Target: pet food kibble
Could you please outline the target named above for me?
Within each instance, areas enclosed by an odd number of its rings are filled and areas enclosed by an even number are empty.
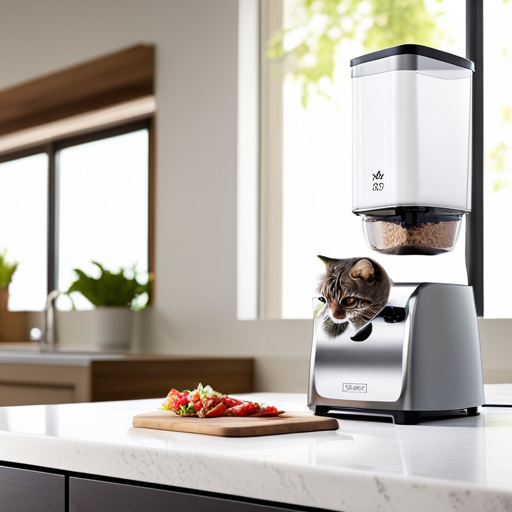
[[[418,226],[412,226],[406,227],[399,223],[387,221],[375,221],[367,223],[369,242],[373,249],[392,254],[421,252],[432,253],[432,254],[451,250],[455,244],[458,233],[459,222],[455,221],[426,222]]]

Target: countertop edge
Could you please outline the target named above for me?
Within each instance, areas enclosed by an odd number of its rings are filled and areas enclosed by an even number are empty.
[[[5,462],[32,465],[66,471],[130,480],[135,482],[158,484],[271,501],[292,505],[302,505],[332,510],[356,512],[375,509],[392,511],[473,510],[502,510],[505,505],[512,506],[512,492],[480,485],[422,477],[406,477],[386,473],[319,467],[227,455],[222,458],[222,471],[219,471],[219,457],[213,454],[140,447],[129,447],[107,443],[14,433],[0,432],[1,453],[0,459]]]

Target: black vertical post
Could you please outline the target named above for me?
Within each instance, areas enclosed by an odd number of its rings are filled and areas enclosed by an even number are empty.
[[[49,161],[48,166],[49,172],[48,205],[48,234],[47,232],[48,248],[47,254],[48,259],[47,264],[47,291],[49,293],[57,288],[58,282],[57,274],[58,270],[58,178],[58,167],[57,156],[54,143],[48,144],[47,152]]]
[[[467,219],[466,240],[466,260],[469,284],[473,287],[477,312],[478,316],[483,316],[484,310],[484,242],[483,221],[484,217],[483,180],[483,138],[484,134],[483,121],[483,87],[484,67],[483,44],[483,0],[466,0],[466,57],[475,63],[475,72],[473,77],[472,112],[472,195],[471,199],[472,209]]]

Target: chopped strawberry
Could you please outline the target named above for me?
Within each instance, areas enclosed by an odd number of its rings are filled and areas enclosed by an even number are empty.
[[[222,403],[223,403],[229,408],[239,405],[241,405],[243,402],[241,400],[235,399],[226,395],[225,394],[222,398]]]
[[[258,415],[263,416],[271,416],[283,414],[286,411],[280,411],[274,406],[262,406],[261,410],[259,411]]]
[[[169,409],[175,411],[179,410],[181,406],[187,404],[186,394],[182,393],[175,389],[172,389],[167,396],[165,403],[164,402],[164,407]]]
[[[235,406],[228,409],[228,415],[237,416],[252,416],[258,413],[260,409],[259,404],[251,402],[243,402],[240,404]]]
[[[206,412],[205,416],[208,417],[213,417],[222,416],[226,412],[227,408],[223,403],[220,403],[212,409],[207,412]]]
[[[212,397],[208,397],[203,399],[202,402],[203,407],[208,410],[212,409],[221,403],[221,399],[218,397],[214,396]]]

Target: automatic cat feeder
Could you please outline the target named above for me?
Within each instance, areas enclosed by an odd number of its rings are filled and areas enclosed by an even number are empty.
[[[351,61],[353,90],[353,212],[361,217],[367,242],[373,250],[389,254],[439,254],[454,249],[463,216],[471,210],[471,95],[473,62],[460,57],[420,45],[402,45],[365,55]],[[357,330],[353,325],[335,339],[325,334],[317,312],[326,306],[321,296],[315,300],[315,318],[309,382],[308,404],[317,414],[350,414],[394,417],[396,423],[414,424],[426,416],[476,415],[484,400],[480,345],[473,293],[471,286],[433,283],[395,284],[391,288],[387,306],[367,325]]]

